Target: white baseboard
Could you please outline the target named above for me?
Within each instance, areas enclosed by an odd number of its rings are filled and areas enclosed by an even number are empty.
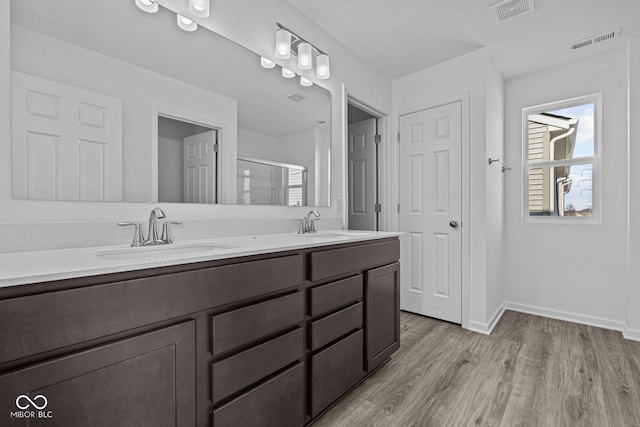
[[[546,317],[566,321],[618,331],[623,333],[624,338],[632,340],[640,340],[640,331],[627,328],[624,322],[598,317],[579,314],[561,310],[552,309],[529,305],[511,302],[504,302],[505,309],[524,313]]]
[[[490,335],[496,325],[502,316],[505,310],[505,305],[501,304],[496,310],[490,318],[488,323],[484,323],[470,320],[466,329],[486,335]]]
[[[640,341],[640,330],[625,328],[626,329],[622,331],[623,333],[623,337],[628,340],[639,341]]]

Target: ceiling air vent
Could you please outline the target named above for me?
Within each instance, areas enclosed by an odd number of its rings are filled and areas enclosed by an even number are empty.
[[[505,1],[501,1],[489,7],[497,24],[498,23],[502,23],[517,17],[522,16],[535,10],[534,0],[507,0]]]
[[[569,50],[575,50],[589,46],[608,40],[619,37],[621,33],[621,28],[597,35],[586,38],[578,41],[573,42],[569,44]]]
[[[285,95],[283,97],[293,102],[300,102],[306,99],[306,97],[296,92],[292,92],[292,93]]]

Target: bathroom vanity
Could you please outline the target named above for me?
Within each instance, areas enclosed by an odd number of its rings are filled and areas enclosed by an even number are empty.
[[[399,346],[399,240],[395,233],[376,233],[348,236],[337,233],[310,237],[275,235],[216,240],[224,250],[174,259],[123,262],[102,260],[71,272],[54,272],[46,282],[34,283],[34,279],[22,278],[23,284],[0,287],[0,417],[3,425],[26,425],[27,418],[10,417],[18,395],[43,396],[47,399],[46,425],[251,426],[302,426],[311,422],[384,363]],[[99,262],[109,266],[98,269]]]

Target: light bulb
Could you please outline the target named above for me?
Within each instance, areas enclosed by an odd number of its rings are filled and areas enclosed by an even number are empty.
[[[183,30],[188,32],[192,32],[196,30],[198,26],[194,21],[181,15],[177,14],[177,25]]]
[[[304,77],[300,76],[300,82],[301,86],[308,87],[312,86],[313,84],[314,83],[310,80]]]
[[[269,59],[264,57],[261,57],[261,65],[263,68],[270,69],[274,67],[275,65],[275,63]]]
[[[135,3],[137,7],[145,12],[150,13],[154,13],[158,11],[158,5],[155,1],[149,0],[135,0]]]
[[[207,18],[210,14],[210,0],[189,0],[188,4],[189,12],[195,16],[202,18]]]
[[[283,59],[289,59],[290,57],[291,33],[285,29],[281,29],[276,32],[276,43],[275,54],[276,58]]]
[[[284,67],[282,67],[282,76],[285,78],[291,78],[295,77],[296,74],[292,71]]]
[[[318,79],[328,79],[330,76],[330,67],[329,58],[327,54],[321,54],[316,57],[316,74]]]
[[[301,70],[308,70],[312,68],[312,47],[308,42],[303,42],[298,45],[298,68]]]

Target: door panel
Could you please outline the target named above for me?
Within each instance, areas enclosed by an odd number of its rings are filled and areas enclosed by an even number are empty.
[[[459,226],[462,212],[461,149],[462,136],[461,121],[461,101],[401,116],[400,123],[400,229],[406,233],[402,238],[402,309],[461,324],[461,270],[462,240]]]
[[[365,230],[376,230],[377,215],[375,211],[376,197],[376,149],[375,145],[376,119],[372,118],[349,125],[348,155],[349,203],[349,220],[348,225],[350,229]]]
[[[216,203],[216,179],[217,175],[216,162],[216,153],[215,149],[217,137],[217,132],[212,130],[184,138],[183,142],[184,158],[184,203]]]
[[[12,72],[12,147],[13,165],[25,165],[13,169],[13,190],[15,198],[24,199],[49,200],[122,201],[122,101],[116,98],[17,72]]]

